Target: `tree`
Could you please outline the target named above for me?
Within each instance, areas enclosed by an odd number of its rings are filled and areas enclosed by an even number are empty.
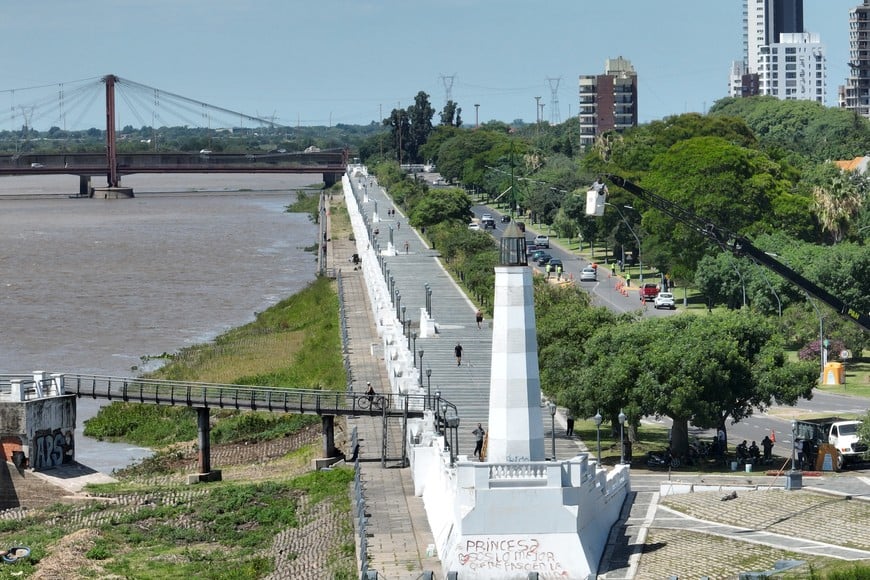
[[[813,207],[822,229],[830,234],[833,243],[838,243],[844,239],[849,228],[851,221],[857,217],[867,193],[866,180],[863,176],[855,173],[842,171],[831,163],[824,165],[827,169],[825,182],[814,185],[812,189],[813,197]]]
[[[673,420],[672,441],[675,452],[682,455],[688,450],[688,424],[703,428],[725,428],[728,420],[735,423],[752,415],[754,410],[764,410],[773,403],[793,405],[802,397],[810,398],[818,375],[816,364],[788,361],[775,326],[769,319],[745,311],[725,312],[704,316],[689,315],[643,319],[633,324],[620,324],[602,327],[585,342],[580,364],[564,369],[570,377],[559,394],[579,413],[589,413],[598,407],[610,418],[625,408],[630,421],[635,423],[644,415],[665,415]]]
[[[448,100],[440,114],[440,124],[443,126],[449,126],[460,127],[462,124],[461,113],[461,109],[455,101]]]
[[[383,125],[388,126],[390,130],[393,149],[396,153],[396,160],[400,163],[408,163],[408,149],[411,141],[410,122],[407,111],[403,109],[393,109],[389,117],[383,120]]]
[[[409,163],[418,163],[422,162],[419,152],[421,147],[425,144],[429,136],[433,129],[432,121],[435,111],[429,101],[429,95],[421,90],[416,96],[414,104],[408,107],[407,114],[410,125],[410,142],[407,149]]]

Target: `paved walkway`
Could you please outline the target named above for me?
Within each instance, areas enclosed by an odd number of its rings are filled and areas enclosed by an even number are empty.
[[[636,486],[633,478],[633,491],[623,510],[623,518],[614,528],[602,563],[601,578],[736,577],[735,562],[752,561],[757,571],[759,562],[772,562],[786,555],[824,556],[852,558],[870,557],[870,526],[845,538],[841,532],[844,514],[856,513],[861,523],[870,521],[870,502],[849,502],[843,497],[870,497],[870,482],[855,478],[804,479],[805,490],[785,492],[781,490],[740,492],[734,501],[722,501],[723,492],[696,493],[659,500],[658,483]],[[387,217],[392,202],[380,186],[365,182],[369,200],[361,209],[371,217],[376,203],[381,219],[377,236],[382,249],[387,246],[391,227],[398,254],[384,259],[416,331],[418,311],[425,305],[425,283],[432,288],[432,312],[440,331],[435,337],[416,340],[416,350],[424,350],[423,369],[431,369],[431,389],[457,405],[461,419],[459,454],[471,454],[474,443],[471,431],[478,422],[487,423],[491,334],[488,321],[478,330],[474,317],[476,309],[441,266],[436,252],[428,247],[400,213]],[[433,542],[421,498],[414,496],[410,471],[393,462],[380,466],[382,425],[379,419],[361,417],[348,420],[348,427],[356,426],[361,439],[362,471],[368,510],[370,568],[388,580],[417,580],[423,571],[433,571],[436,578],[444,578],[438,559],[428,554]],[[350,363],[355,389],[362,389],[369,379],[380,392],[390,387],[362,272],[354,269],[349,259],[356,251],[354,241],[331,239],[327,266],[342,270],[348,321]],[[567,458],[586,448],[581,441],[564,437],[564,414],[560,411],[555,418],[557,458]],[[400,457],[401,433],[399,423],[388,426],[388,456]],[[543,413],[548,455],[551,447],[551,417]],[[464,346],[463,364],[457,366],[452,350],[457,342]],[[798,523],[790,528],[770,527],[779,520]],[[806,487],[841,495],[835,501]],[[717,479],[723,485],[745,483],[745,479]],[[764,523],[743,516],[750,513],[763,515]],[[700,479],[689,476],[686,481],[698,483]],[[783,487],[782,477],[773,486]],[[804,520],[811,511],[813,520]],[[353,178],[355,188],[362,185]]]

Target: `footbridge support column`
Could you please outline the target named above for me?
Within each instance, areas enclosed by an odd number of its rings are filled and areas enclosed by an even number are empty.
[[[335,415],[321,415],[322,429],[323,453],[323,457],[314,460],[314,465],[315,469],[321,469],[329,466],[339,461],[343,458],[335,446],[334,427],[335,419]]]
[[[188,476],[188,484],[201,482],[220,481],[222,478],[221,470],[211,470],[210,451],[210,417],[209,408],[206,407],[196,408],[197,414],[198,438],[198,456],[200,473]]]

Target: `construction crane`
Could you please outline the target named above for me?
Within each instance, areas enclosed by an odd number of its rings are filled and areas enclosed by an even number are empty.
[[[650,206],[689,227],[724,250],[738,257],[745,256],[778,274],[810,295],[825,303],[843,316],[859,325],[866,331],[870,331],[870,315],[859,311],[777,260],[771,255],[756,247],[746,238],[717,225],[664,198],[649,191],[620,176],[612,174],[604,174],[595,182],[587,193],[586,204],[586,215],[603,216],[607,192],[607,188],[602,179],[626,191]]]

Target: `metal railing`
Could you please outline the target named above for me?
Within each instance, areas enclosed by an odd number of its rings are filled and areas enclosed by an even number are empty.
[[[311,413],[323,415],[374,415],[422,417],[425,401],[425,395],[407,394],[381,394],[374,396],[358,393],[318,390],[187,382],[92,375],[67,374],[62,376],[64,390],[67,394],[118,401],[164,405],[295,413]]]

